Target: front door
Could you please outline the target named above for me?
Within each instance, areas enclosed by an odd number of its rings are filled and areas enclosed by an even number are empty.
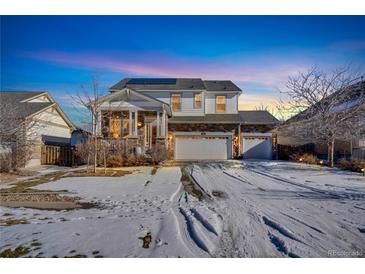
[[[145,143],[146,147],[151,148],[154,143],[155,145],[156,141],[156,135],[157,131],[156,126],[151,123],[146,123],[145,128]]]

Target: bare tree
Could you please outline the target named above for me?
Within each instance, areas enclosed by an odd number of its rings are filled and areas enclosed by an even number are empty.
[[[287,89],[285,92],[289,100],[282,105],[281,110],[295,115],[280,126],[279,130],[281,134],[293,137],[303,142],[323,142],[327,144],[328,150],[328,165],[333,168],[334,162],[334,146],[336,140],[348,140],[351,135],[359,129],[361,119],[365,114],[365,82],[348,68],[338,69],[329,73],[324,72],[315,67],[305,73],[301,73],[295,77],[290,77],[286,85]]]
[[[36,116],[27,114],[28,106],[26,105],[20,107],[12,98],[11,96],[6,96],[4,93],[0,93],[0,152],[2,165],[7,166],[7,169],[17,169],[26,165],[26,164],[31,158],[35,143],[40,139],[39,133],[45,126],[45,121],[38,120]],[[11,155],[4,155],[9,154]]]
[[[80,106],[88,110],[91,120],[91,133],[92,133],[91,137],[93,144],[92,151],[88,151],[88,159],[87,164],[89,167],[90,159],[91,154],[93,158],[93,170],[96,174],[96,170],[98,161],[98,138],[101,134],[101,128],[98,127],[101,118],[99,114],[99,108],[103,102],[100,100],[102,97],[102,93],[100,87],[99,78],[96,76],[92,76],[91,84],[89,87],[84,85],[81,86],[81,92],[72,97],[73,101]]]

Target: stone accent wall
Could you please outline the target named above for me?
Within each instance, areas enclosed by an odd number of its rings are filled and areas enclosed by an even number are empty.
[[[237,132],[238,130],[238,124],[203,124],[199,123],[189,124],[184,123],[178,124],[172,123],[174,124],[169,124],[168,127],[169,132],[183,131],[188,132],[200,131],[205,132],[218,132],[216,131],[223,132],[230,132],[234,131]]]
[[[198,131],[207,132],[212,132],[216,131],[221,132],[230,132],[234,131],[236,135],[237,133],[238,135],[238,128],[239,124],[206,124],[196,123],[188,124],[184,123],[178,124],[173,123],[168,125],[169,132],[181,131],[190,132]],[[265,133],[270,131],[275,128],[274,127],[273,125],[241,125],[241,132],[252,132]]]
[[[269,132],[274,129],[275,126],[273,125],[241,125],[241,132],[251,133],[256,132],[261,133],[265,133]]]

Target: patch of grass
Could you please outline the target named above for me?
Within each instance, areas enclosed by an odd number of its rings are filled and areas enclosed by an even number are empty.
[[[29,253],[29,248],[21,246],[19,246],[13,250],[11,249],[7,249],[1,252],[0,253],[0,257],[3,258],[18,258],[25,255]]]
[[[52,173],[35,178],[21,181],[17,182],[13,184],[14,186],[10,188],[0,189],[0,193],[20,193],[39,192],[58,192],[56,191],[43,190],[33,189],[32,187],[45,183],[58,180],[59,179],[63,177],[65,173],[63,172],[55,172],[53,173]]]
[[[151,171],[151,175],[154,175],[158,172],[156,171],[160,168],[158,166],[154,166],[152,170]]]
[[[96,250],[92,252],[92,255],[96,255],[100,253],[98,250]]]
[[[0,220],[0,226],[9,226],[21,224],[28,224],[28,223],[26,219],[7,219],[3,220]]]
[[[8,216],[13,216],[13,214],[11,213],[5,213],[1,216],[5,216],[3,217]]]
[[[197,188],[195,184],[191,180],[187,173],[187,171],[186,169],[182,167],[181,170],[182,175],[180,180],[183,185],[185,191],[191,195],[199,199],[200,200],[202,200],[203,196],[203,192]]]
[[[76,170],[65,175],[65,177],[119,177],[134,173],[132,172],[134,171],[127,170],[115,169],[107,168],[104,172],[104,169],[97,169],[95,174],[91,169],[89,170],[84,169],[82,170]]]
[[[95,258],[105,258],[103,256],[99,255],[95,256],[93,257]]]

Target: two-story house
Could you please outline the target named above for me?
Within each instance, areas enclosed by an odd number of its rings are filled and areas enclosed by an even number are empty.
[[[238,100],[242,90],[230,81],[206,81],[199,78],[125,78],[110,88],[110,94],[100,99],[98,132],[106,138],[125,139],[128,143],[145,150],[158,143],[165,144],[174,155],[174,159],[179,160],[228,159],[238,156],[246,158],[258,158],[271,159],[273,154],[273,140],[270,131],[278,121],[268,111],[238,111]]]

